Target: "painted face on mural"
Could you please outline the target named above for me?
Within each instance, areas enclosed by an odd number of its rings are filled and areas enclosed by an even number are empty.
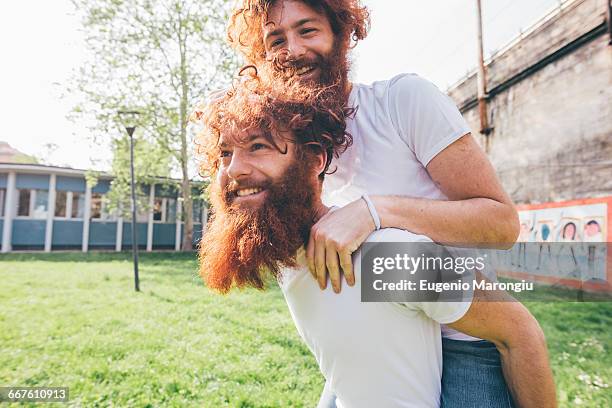
[[[584,228],[585,236],[588,237],[593,237],[597,236],[601,233],[601,229],[599,225],[596,221],[592,220],[587,223]]]
[[[576,227],[574,223],[570,222],[571,223],[566,224],[564,228],[563,229],[563,233],[562,235],[564,240],[573,240],[575,239],[576,231]]]
[[[584,234],[588,237],[592,237],[600,233],[601,231],[597,222],[598,221],[589,221],[584,227]]]

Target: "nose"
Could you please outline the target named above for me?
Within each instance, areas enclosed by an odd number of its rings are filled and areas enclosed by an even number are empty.
[[[252,169],[245,156],[241,151],[241,149],[235,149],[232,155],[231,160],[227,168],[227,172],[228,176],[232,179],[237,180],[243,177],[251,175]]]
[[[306,53],[306,47],[302,43],[302,41],[294,36],[288,36],[287,40],[287,44],[288,58],[291,60],[297,60],[303,57]]]

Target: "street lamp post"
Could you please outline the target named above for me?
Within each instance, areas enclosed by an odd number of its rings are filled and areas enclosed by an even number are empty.
[[[134,268],[134,279],[135,291],[139,292],[140,290],[139,284],[138,261],[138,246],[136,224],[136,220],[137,208],[135,188],[134,167],[134,142],[133,135],[135,131],[138,117],[140,113],[137,111],[118,111],[119,114],[130,140],[130,164],[131,186],[131,210],[132,216],[131,223],[133,260]]]

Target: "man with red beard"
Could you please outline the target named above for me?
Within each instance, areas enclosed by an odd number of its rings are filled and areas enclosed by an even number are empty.
[[[278,280],[299,333],[313,353],[330,388],[337,397],[338,407],[438,407],[440,403],[442,360],[440,322],[503,345],[510,363],[507,369],[514,374],[533,367],[545,367],[528,374],[539,383],[552,383],[545,345],[537,323],[525,308],[517,302],[486,303],[479,293],[473,302],[361,303],[361,273],[359,264],[355,264],[356,284],[337,295],[328,289],[322,291],[308,272],[304,249],[312,225],[331,211],[321,202],[321,186],[333,156],[341,153],[351,142],[345,131],[345,122],[350,113],[316,94],[309,96],[305,93],[296,98],[292,92],[275,90],[276,95],[266,96],[241,85],[224,97],[212,103],[204,115],[205,130],[198,141],[207,158],[204,169],[216,177],[209,190],[214,213],[200,246],[200,272],[209,287],[225,293],[235,286],[263,288],[269,275]],[[367,238],[367,242],[426,242],[428,238],[405,231],[389,228],[374,232]],[[543,407],[554,405],[544,389],[544,395],[524,405]],[[511,363],[514,355],[521,355],[535,362],[534,366]],[[479,384],[465,384],[465,392],[479,392]],[[518,388],[515,397],[524,402],[521,393],[530,391]],[[499,320],[498,316],[513,316]]]
[[[342,271],[349,286],[355,283],[351,256],[372,232],[380,228],[398,228],[429,237],[435,242],[447,245],[480,245],[497,248],[510,248],[518,236],[518,216],[510,198],[501,185],[487,157],[471,135],[469,127],[452,101],[432,84],[414,74],[404,74],[368,85],[349,81],[348,50],[368,35],[369,12],[358,0],[241,0],[233,11],[228,29],[230,44],[261,71],[281,72],[287,79],[300,81],[309,86],[326,86],[334,90],[338,99],[348,106],[357,108],[357,113],[345,122],[354,142],[343,154],[333,160],[334,173],[325,178],[322,197],[325,204],[342,207],[318,220],[311,230],[306,252],[309,268],[322,289],[326,289],[328,273],[334,290],[340,292]],[[444,367],[442,403],[445,408],[472,406],[500,407],[499,399],[505,399],[510,407],[509,391],[500,366],[507,363],[503,348],[443,325]],[[543,396],[554,399],[552,380],[539,383],[529,376],[512,379],[511,387],[525,388],[527,401],[516,401],[522,406]],[[469,394],[464,392],[466,382],[482,384],[482,392]],[[547,368],[533,366],[533,372]]]
[[[204,122],[207,132],[203,132],[199,144],[205,158],[203,171],[218,174],[217,183],[210,184],[210,200],[215,213],[200,244],[201,272],[205,273],[208,286],[226,293],[233,284],[264,288],[262,268],[279,278],[281,267],[296,267],[295,255],[308,239],[311,227],[326,211],[320,200],[321,183],[333,157],[337,156],[351,144],[351,136],[345,133],[346,119],[354,112],[339,105],[333,95],[328,89],[312,94],[309,89],[295,85],[283,88],[283,104],[252,90],[252,83],[257,88],[259,79],[255,76],[245,81],[239,86],[205,108]]]

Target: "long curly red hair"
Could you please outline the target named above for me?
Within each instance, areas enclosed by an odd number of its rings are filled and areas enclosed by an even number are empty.
[[[301,85],[298,81],[278,83],[272,88],[257,73],[255,66],[247,66],[240,71],[241,76],[229,90],[219,93],[206,105],[196,110],[191,119],[203,125],[195,140],[200,161],[199,169],[201,175],[215,175],[219,167],[220,153],[219,141],[222,131],[227,138],[240,132],[228,132],[229,129],[260,129],[270,143],[280,149],[275,142],[273,134],[291,134],[300,154],[311,152],[317,153],[326,152],[326,165],[320,177],[329,172],[331,160],[345,151],[352,143],[352,136],[346,131],[346,120],[354,115],[355,109],[346,107],[338,99],[333,87],[323,87],[315,89]]]
[[[279,1],[286,0],[240,0],[231,15],[227,31],[228,39],[231,46],[244,55],[249,63],[258,64],[266,58],[263,36],[262,24],[267,17],[269,8]],[[300,0],[315,10],[325,13],[329,20],[332,30],[337,37],[338,43],[345,47],[350,47],[358,41],[366,38],[369,28],[370,22],[368,9],[361,5],[360,0]]]
[[[337,156],[351,144],[352,140],[346,129],[346,119],[355,112],[343,106],[332,86],[317,88],[303,86],[297,81],[276,81],[272,88],[258,73],[254,67],[244,67],[242,79],[238,79],[231,89],[216,94],[214,99],[192,116],[203,127],[196,139],[200,161],[200,172],[214,177],[218,173],[221,158],[220,139],[234,139],[230,144],[243,142],[239,138],[248,136],[243,130],[258,129],[265,138],[282,153],[280,137],[295,144],[296,159],[281,178],[267,187],[271,199],[254,211],[237,211],[227,199],[225,187],[213,179],[208,190],[213,212],[199,248],[200,274],[210,288],[226,294],[233,286],[264,288],[267,275],[281,279],[281,267],[296,267],[295,252],[306,243],[314,220],[313,205],[317,192],[309,170],[314,163],[313,156],[324,152],[327,158],[325,169],[319,175],[319,183],[328,170],[333,157]]]

